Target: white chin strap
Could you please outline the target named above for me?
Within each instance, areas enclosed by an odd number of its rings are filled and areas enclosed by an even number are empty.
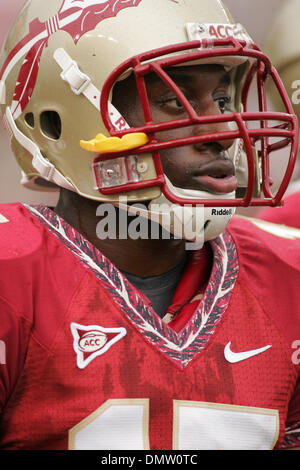
[[[141,205],[130,206],[121,200],[116,205],[121,209],[125,210],[130,214],[137,215],[158,223],[168,232],[172,234],[176,238],[183,239],[189,242],[204,242],[215,238],[224,231],[235,212],[235,207],[205,207],[202,205],[197,206],[173,204],[162,194],[157,198],[152,200],[148,205],[148,209],[144,209]],[[172,185],[168,178],[165,176],[168,187],[178,198],[193,199],[235,199],[235,192],[229,193],[222,195],[215,195],[204,191],[190,190],[178,188]]]

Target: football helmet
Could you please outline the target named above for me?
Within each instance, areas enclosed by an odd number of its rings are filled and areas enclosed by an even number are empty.
[[[238,206],[279,204],[292,175],[298,144],[297,121],[283,86],[269,59],[254,43],[241,25],[235,23],[221,0],[54,0],[47,2],[40,0],[27,0],[13,23],[1,53],[0,84],[0,102],[5,123],[12,136],[12,148],[23,173],[23,183],[32,188],[43,180],[100,202],[109,202],[134,212],[133,203],[147,201],[144,217],[157,217],[157,206],[175,207],[174,213],[182,220],[186,217],[178,214],[178,208],[184,207],[192,219],[204,205],[204,221],[201,230],[204,239],[211,239],[223,231]],[[239,186],[236,192],[222,194],[177,188],[164,173],[161,154],[167,149],[217,141],[221,139],[234,141],[227,153],[235,165]],[[222,114],[199,116],[168,72],[171,68],[194,64],[221,64],[231,76],[231,102]],[[146,76],[154,73],[170,88],[186,111],[186,118],[161,122],[153,122],[145,82]],[[113,91],[116,83],[126,78],[134,74],[144,120],[138,127],[132,127],[114,106]],[[278,190],[272,194],[269,171],[269,159],[271,152],[286,146],[289,151],[288,165]],[[279,113],[268,111],[265,88],[266,80],[273,80],[283,103],[284,112]],[[196,127],[200,131],[182,139],[157,140],[156,135],[171,129]],[[228,123],[228,130],[220,135],[216,132],[201,132],[201,127],[220,122]],[[253,111],[248,104],[248,95],[254,84],[257,91],[257,105]]]

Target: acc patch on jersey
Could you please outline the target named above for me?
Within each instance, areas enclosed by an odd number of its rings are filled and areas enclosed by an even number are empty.
[[[75,323],[70,323],[71,331],[74,339],[73,348],[77,355],[77,364],[78,368],[83,369],[95,358],[107,352],[111,346],[124,337],[127,333],[126,329],[122,327],[118,328],[106,328],[96,325],[85,326]]]

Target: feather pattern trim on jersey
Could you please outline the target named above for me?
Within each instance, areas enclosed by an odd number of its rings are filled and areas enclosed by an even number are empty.
[[[184,328],[179,333],[172,330],[154,311],[142,295],[112,263],[99,251],[63,220],[47,207],[41,206],[30,207],[26,206],[31,213],[35,216],[57,236],[65,246],[71,250],[89,271],[91,271],[108,291],[113,300],[118,304],[121,310],[145,339],[157,348],[181,369],[187,366],[205,347],[219,323],[228,306],[239,271],[238,259],[235,245],[230,235],[226,232],[210,242],[214,253],[214,262],[210,280],[202,298],[196,303],[194,312]]]
[[[284,438],[283,440],[282,447],[284,449],[300,448],[300,421],[299,421],[287,426],[286,425]]]

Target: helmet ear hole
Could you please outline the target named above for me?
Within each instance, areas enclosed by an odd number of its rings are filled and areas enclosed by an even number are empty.
[[[58,140],[60,138],[62,129],[60,116],[59,115],[56,111],[44,111],[40,116],[40,124],[41,132],[47,137],[54,140]]]
[[[25,115],[25,121],[28,126],[33,129],[35,125],[35,122],[33,113],[30,112]]]

